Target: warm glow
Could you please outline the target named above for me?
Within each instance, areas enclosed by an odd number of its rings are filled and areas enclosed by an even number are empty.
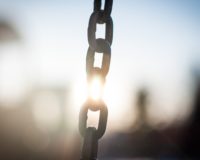
[[[73,102],[72,106],[76,106],[71,108],[76,117],[76,119],[78,115],[81,107],[86,101],[89,95],[88,96],[89,89],[93,87],[93,93],[92,90],[90,95],[94,98],[96,97],[98,99],[99,94],[100,96],[108,107],[109,117],[108,126],[110,122],[111,125],[112,123],[111,129],[121,126],[121,123],[115,123],[117,122],[121,122],[121,118],[125,119],[124,118],[124,114],[125,114],[127,110],[125,107],[129,106],[127,102],[122,101],[129,96],[128,95],[125,91],[127,90],[126,83],[122,86],[118,85],[123,81],[119,78],[116,80],[115,75],[108,77],[104,86],[101,83],[101,79],[97,78],[93,79],[93,80],[91,87],[90,87],[86,85],[87,83],[86,79],[81,81],[80,78],[84,76],[80,75],[75,82],[75,84],[73,90],[73,98],[72,102]],[[94,119],[90,117],[93,120],[99,119],[95,117]]]
[[[103,87],[100,77],[94,77],[91,81],[91,83],[89,83],[89,92],[88,90],[89,97],[93,99],[93,100],[97,100],[101,98],[102,94]]]

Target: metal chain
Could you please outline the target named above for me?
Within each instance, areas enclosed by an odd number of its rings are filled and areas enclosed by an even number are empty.
[[[104,84],[104,82],[109,70],[111,57],[111,46],[113,38],[113,23],[111,15],[113,0],[105,0],[104,10],[101,9],[101,0],[94,0],[94,8],[93,12],[90,17],[89,21],[88,30],[88,39],[89,47],[87,52],[86,61],[86,70],[88,82],[90,82],[97,74],[101,79]],[[83,145],[82,149],[81,160],[97,160],[98,145],[98,141],[104,134],[106,129],[108,112],[106,104],[104,103],[102,99],[95,101],[89,98],[82,107],[79,116],[79,130],[84,139]],[[100,111],[98,126],[97,128],[93,127],[87,127],[87,118],[88,110],[95,111]],[[106,28],[105,31],[105,38],[96,38],[96,28],[97,24],[105,24]],[[94,67],[95,55],[96,51],[98,53],[103,53],[103,55],[101,67]]]

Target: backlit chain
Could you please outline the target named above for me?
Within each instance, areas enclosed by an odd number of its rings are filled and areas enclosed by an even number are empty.
[[[101,9],[101,0],[94,0],[94,8],[93,12],[90,17],[89,21],[88,30],[88,39],[89,47],[87,52],[86,61],[86,71],[87,75],[88,83],[96,76],[100,77],[103,83],[104,83],[109,70],[111,57],[111,46],[113,38],[113,23],[111,15],[113,0],[105,0],[104,10]],[[89,98],[82,107],[80,112],[79,119],[79,130],[84,139],[83,145],[82,149],[81,160],[97,160],[98,145],[98,141],[104,134],[106,129],[108,112],[106,104],[104,103],[102,99],[96,101]],[[94,111],[99,111],[100,113],[99,120],[97,128],[93,127],[87,127],[87,115],[89,110]],[[101,25],[105,24],[105,38],[96,38],[96,32],[97,24],[101,24]],[[95,53],[103,53],[101,67],[94,67],[95,57]]]

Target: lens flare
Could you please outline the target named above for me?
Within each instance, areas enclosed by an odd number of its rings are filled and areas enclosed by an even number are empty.
[[[103,85],[101,80],[100,77],[94,77],[89,84],[89,97],[93,99],[93,100],[97,100],[101,99],[102,95]]]

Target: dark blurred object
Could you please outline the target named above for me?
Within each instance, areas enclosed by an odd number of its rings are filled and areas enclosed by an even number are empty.
[[[3,42],[13,41],[12,40],[16,41],[20,39],[19,33],[18,33],[13,25],[7,21],[3,20],[0,20],[0,40],[1,44]]]
[[[154,159],[161,158],[177,158],[181,156],[181,151],[179,145],[180,130],[176,125],[169,126],[169,127],[161,130],[161,129],[152,128],[148,123],[147,114],[147,107],[150,107],[148,102],[149,98],[149,93],[146,88],[142,88],[137,92],[136,99],[136,104],[138,114],[136,122],[129,130],[121,132],[116,133],[101,142],[100,148],[102,153],[101,158],[108,158],[106,157],[115,158],[127,159],[134,158],[156,158]]]
[[[148,101],[147,103],[148,99],[148,93],[146,88],[141,88],[143,89],[140,89],[137,95],[137,103],[136,105],[138,113],[137,124],[140,128],[146,128],[147,124],[146,122],[147,120],[147,111]]]
[[[190,157],[195,158],[200,158],[200,73],[195,73],[194,78],[195,76],[195,92],[194,97],[193,112],[191,116],[190,122],[189,122],[187,127],[185,131],[185,137],[183,141],[183,146],[185,154],[186,154]]]

